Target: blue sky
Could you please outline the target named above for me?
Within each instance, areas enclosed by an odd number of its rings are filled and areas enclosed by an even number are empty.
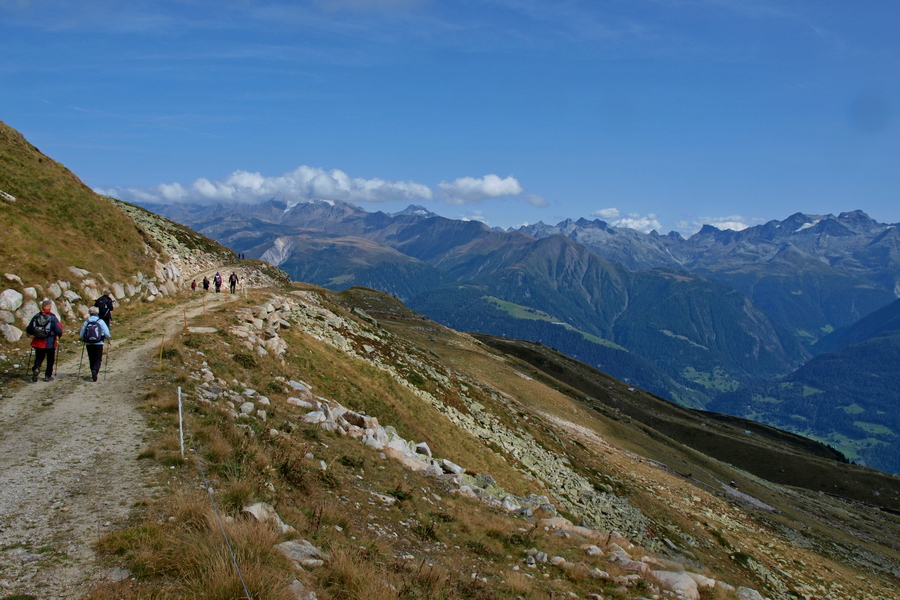
[[[3,46],[0,56],[0,118],[92,187],[127,200],[252,201],[278,196],[291,202],[315,197],[351,201],[369,210],[397,211],[414,202],[448,217],[477,219],[501,227],[585,217],[646,230],[694,232],[704,223],[739,228],[800,212],[823,214],[862,209],[881,222],[900,222],[900,3],[893,1],[769,0],[338,0],[282,1],[0,0]]]

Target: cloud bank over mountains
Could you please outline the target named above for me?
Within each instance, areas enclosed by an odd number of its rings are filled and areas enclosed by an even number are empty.
[[[504,199],[525,203],[535,207],[546,207],[550,204],[544,197],[528,192],[514,176],[501,177],[493,173],[480,177],[464,176],[451,181],[442,181],[432,187],[415,181],[393,181],[381,178],[356,178],[339,169],[328,170],[304,165],[279,176],[265,176],[258,172],[237,170],[219,181],[201,177],[186,186],[180,183],[163,183],[145,189],[120,187],[96,188],[97,193],[136,203],[254,203],[274,199],[283,201],[290,205],[313,200],[342,201],[356,204],[400,202],[408,203],[439,202],[450,206],[471,207],[456,217],[488,223],[489,219],[474,207],[488,201]],[[652,231],[665,232],[657,213],[622,212],[616,207],[595,210],[591,215],[602,219],[614,226],[634,229],[646,233]],[[675,229],[687,237],[697,232],[706,223],[721,229],[741,230],[764,221],[758,218],[733,215],[725,217],[686,217],[676,223]]]
[[[721,217],[701,217],[693,215],[677,221],[674,230],[688,237],[697,232],[705,225],[711,225],[721,230],[729,229],[739,231],[764,223],[766,219],[736,215]],[[655,230],[659,233],[664,233],[663,226],[657,214],[651,213],[644,215],[633,212],[623,215],[618,208],[612,207],[594,211],[590,215],[606,221],[612,226],[630,228],[646,233]]]
[[[326,200],[356,203],[376,203],[396,201],[442,201],[450,205],[468,205],[499,198],[517,198],[536,206],[546,206],[546,200],[534,194],[527,194],[517,179],[511,175],[503,178],[491,173],[480,178],[468,176],[438,183],[434,188],[412,181],[392,181],[379,178],[354,178],[339,169],[326,170],[305,165],[280,176],[266,177],[257,172],[239,170],[218,181],[201,178],[186,186],[179,183],[162,184],[146,189],[114,187],[95,189],[99,193],[132,202],[164,203],[181,202],[211,203],[216,202],[259,202],[274,198],[292,204],[312,200]]]

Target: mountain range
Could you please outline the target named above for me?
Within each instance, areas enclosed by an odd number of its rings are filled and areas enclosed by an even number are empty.
[[[480,222],[445,219],[417,205],[398,213],[369,212],[348,203],[318,200],[294,205],[272,200],[258,204],[144,205],[148,209],[189,226],[239,252],[277,265],[293,278],[338,290],[357,285],[390,292],[419,312],[456,329],[538,341],[640,387],[686,406],[717,408],[825,439],[855,459],[893,471],[900,469],[900,453],[893,427],[877,412],[866,417],[868,425],[839,433],[821,420],[809,419],[810,404],[794,418],[785,419],[776,409],[726,399],[712,405],[724,393],[774,398],[754,390],[777,384],[830,347],[824,338],[896,300],[900,285],[900,233],[895,225],[878,223],[859,210],[833,215],[795,215],[738,232],[706,226],[693,236],[646,234],[597,220],[567,220],[552,226],[540,223],[507,230],[492,229]],[[900,401],[890,394],[888,405]]]

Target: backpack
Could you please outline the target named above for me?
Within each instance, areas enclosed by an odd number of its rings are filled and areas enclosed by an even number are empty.
[[[106,319],[110,315],[112,308],[112,302],[107,296],[103,295],[95,301],[95,306],[97,306],[99,310],[99,314],[100,318]]]
[[[221,276],[217,273],[214,277],[214,280],[215,284],[221,284],[222,280]]]
[[[52,327],[53,321],[51,315],[46,313],[41,312],[34,317],[29,327],[33,336],[38,339],[46,339],[52,336]]]
[[[103,341],[103,332],[98,320],[96,321],[89,321],[85,328],[84,334],[82,338],[85,343],[92,344],[96,344]]]

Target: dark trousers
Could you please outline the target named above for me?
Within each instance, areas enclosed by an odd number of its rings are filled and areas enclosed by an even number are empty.
[[[101,344],[86,344],[86,348],[91,372],[98,372],[100,371],[104,346]]]
[[[235,293],[236,285],[236,283],[231,283],[230,286],[230,293]]]
[[[42,364],[46,356],[47,363],[45,375],[48,377],[52,376],[55,359],[55,348],[34,348],[35,356],[35,360],[33,370],[39,372]]]

